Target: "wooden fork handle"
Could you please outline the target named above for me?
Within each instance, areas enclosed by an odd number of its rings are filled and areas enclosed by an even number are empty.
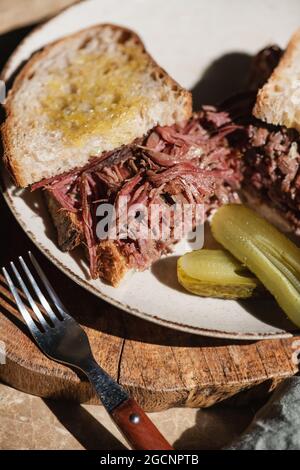
[[[138,404],[131,398],[130,398],[114,409],[111,415],[112,418],[130,445],[135,450],[174,450],[166,440]]]

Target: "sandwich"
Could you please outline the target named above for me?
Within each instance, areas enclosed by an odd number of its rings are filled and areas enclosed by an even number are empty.
[[[254,60],[249,87],[251,91],[226,103],[225,107],[235,122],[243,126],[246,133],[244,137],[242,167],[242,193],[247,203],[284,231],[300,236],[300,83],[299,79],[300,67],[300,29],[292,37],[285,51],[275,46],[263,50]]]
[[[185,233],[199,222],[203,222],[215,208],[222,204],[240,200],[237,193],[240,183],[240,149],[230,143],[241,126],[233,123],[228,113],[207,105],[193,114],[191,93],[184,89],[155,63],[136,34],[122,27],[105,24],[92,27],[59,40],[33,55],[16,77],[5,103],[6,118],[2,128],[4,160],[17,186],[34,190],[43,190],[58,237],[58,243],[63,251],[70,251],[79,246],[83,247],[89,259],[91,278],[99,278],[116,287],[129,270],[146,270],[178,241],[173,218],[168,237],[137,237],[130,231],[116,237],[98,238],[99,209],[108,204],[116,209],[117,217],[121,217],[120,199],[125,197],[129,207],[138,204],[150,210],[143,224],[148,226],[152,206],[166,208],[188,204],[193,207],[202,204],[204,213],[200,216],[193,214],[191,226],[185,227]],[[139,213],[130,217],[133,222]],[[159,219],[159,227],[164,221]]]

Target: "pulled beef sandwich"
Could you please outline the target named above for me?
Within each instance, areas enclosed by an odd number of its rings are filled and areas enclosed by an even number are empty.
[[[32,190],[43,189],[53,221],[57,229],[59,246],[66,252],[80,245],[84,246],[88,256],[92,278],[100,278],[116,286],[129,269],[144,270],[168,251],[178,239],[175,234],[176,220],[171,219],[169,238],[122,236],[100,240],[97,233],[98,210],[104,203],[113,206],[120,218],[120,201],[122,196],[126,198],[127,208],[137,204],[148,209],[148,217],[153,206],[164,208],[188,205],[192,207],[203,204],[204,216],[193,215],[192,226],[200,222],[215,208],[224,203],[239,201],[237,193],[240,181],[240,149],[230,143],[241,126],[232,123],[228,113],[219,111],[212,107],[206,107],[192,115],[191,95],[167,75],[150,57],[139,38],[132,32],[116,26],[100,25],[55,42],[32,57],[16,79],[5,104],[7,117],[2,130],[6,162],[17,184],[22,187],[31,186]],[[143,223],[148,226],[150,222],[147,218]]]
[[[283,230],[300,236],[300,86],[300,29],[292,37],[285,51],[281,51],[276,45],[263,51],[254,59],[249,88],[253,91],[232,99],[224,105],[235,122],[244,126],[247,136],[243,144],[243,162],[242,166],[243,180],[242,184],[243,194],[248,204],[260,212]]]
[[[134,204],[142,204],[150,208],[154,204],[163,208],[177,204],[204,205],[204,216],[207,217],[212,210],[225,203],[238,201],[237,190],[239,186],[240,175],[237,151],[230,148],[226,138],[236,130],[237,126],[233,125],[225,113],[218,113],[214,108],[206,107],[183,124],[163,127],[156,127],[144,138],[94,159],[85,167],[35,184],[33,190],[42,187],[47,189],[48,205],[58,232],[60,246],[67,251],[83,242],[88,248],[92,276],[102,278],[116,285],[128,269],[144,270],[168,251],[177,240],[172,236],[172,229],[168,240],[142,239],[97,240],[95,229],[97,223],[94,208],[99,202],[117,205],[120,196],[127,196],[129,207]],[[195,219],[194,225],[204,220]]]

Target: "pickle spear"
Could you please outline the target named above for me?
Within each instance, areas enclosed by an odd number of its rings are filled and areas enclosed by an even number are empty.
[[[252,210],[241,205],[232,205],[222,206],[213,217],[211,225],[213,236],[220,243],[238,259],[249,268],[272,294],[280,306],[294,324],[300,327],[300,249],[274,227]]]
[[[237,260],[229,253],[223,250],[208,250],[202,249],[183,255],[178,261],[177,269],[178,281],[185,289],[200,296],[209,297],[216,297],[230,299],[247,298],[253,296],[256,291],[261,285],[257,278],[251,273]]]

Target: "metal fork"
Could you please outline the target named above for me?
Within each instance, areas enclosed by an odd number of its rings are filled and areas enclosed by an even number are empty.
[[[14,262],[10,263],[12,271],[35,316],[33,317],[23,301],[13,281],[13,277],[9,274],[7,269],[1,268],[20,312],[39,347],[48,357],[58,362],[80,369],[88,378],[105,408],[132,448],[138,450],[171,450],[172,448],[140,407],[117,382],[112,379],[97,363],[93,356],[87,335],[81,327],[68,312],[58,297],[32,253],[28,252],[31,263],[35,269],[36,274],[43,285],[52,303],[51,306],[46,298],[25,261],[20,255],[19,260],[22,271],[21,275]],[[30,291],[24,281],[24,272],[26,275],[28,283],[31,287]],[[36,294],[39,304],[34,300],[31,291]]]

